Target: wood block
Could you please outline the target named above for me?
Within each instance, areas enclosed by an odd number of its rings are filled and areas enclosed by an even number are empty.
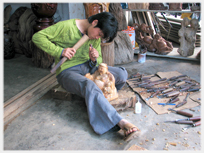
[[[131,91],[125,90],[119,90],[118,93],[119,97],[118,98],[111,101],[110,102],[111,105],[118,111],[122,111],[128,108],[134,107],[137,99],[135,93]],[[74,95],[74,94],[68,92],[64,89],[58,84],[59,85],[57,85],[50,91],[51,93],[52,98],[63,100],[72,100],[72,99]]]
[[[134,107],[137,99],[135,93],[131,91],[125,90],[119,90],[118,93],[119,97],[117,99],[110,101],[110,104],[118,111],[122,111],[128,108]]]
[[[134,144],[135,145],[133,145],[129,148],[126,150],[148,150],[146,149],[141,147]]]
[[[72,98],[73,94],[69,92],[68,92],[58,84],[59,85],[57,85],[53,88],[50,90],[50,95],[51,93],[52,98],[62,100],[68,100],[68,101],[72,100]]]

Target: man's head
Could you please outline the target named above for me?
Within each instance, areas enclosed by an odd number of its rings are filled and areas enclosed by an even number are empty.
[[[93,23],[92,22],[97,20],[97,26],[96,24],[95,28],[100,28],[103,34],[103,38],[106,39],[110,38],[109,39],[108,42],[111,42],[116,36],[118,27],[118,23],[116,19],[113,14],[112,14],[109,12],[101,12],[103,13],[99,13],[95,15],[89,17],[88,19],[89,23]]]

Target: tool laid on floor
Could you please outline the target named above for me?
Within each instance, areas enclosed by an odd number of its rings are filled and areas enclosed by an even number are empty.
[[[162,106],[169,105],[175,105],[177,104],[169,103],[158,103],[158,105],[164,105]]]
[[[180,110],[175,110],[170,108],[167,110],[172,111],[176,112],[176,113],[184,116],[191,117],[194,115]]]
[[[158,94],[159,94],[160,91],[158,89],[157,91],[150,96],[151,97],[146,98],[146,102],[147,101],[151,98],[152,98]]]
[[[184,119],[177,119],[177,121],[187,120],[188,121],[197,121],[201,119],[201,117],[199,116],[197,116],[195,117],[188,118]]]
[[[180,95],[178,94],[174,96],[170,99],[168,99],[170,100],[165,103],[167,105],[162,105],[164,106],[168,105],[170,103],[174,103],[180,100],[179,99],[178,96]]]
[[[201,125],[201,120],[196,122],[192,125],[181,129],[186,130],[191,127],[195,127]]]
[[[186,104],[187,103],[187,99],[190,93],[188,93],[183,101],[183,102],[178,103],[175,107],[176,108],[180,107]]]
[[[162,95],[160,95],[156,96],[160,99],[162,98],[166,98],[174,96],[179,94],[181,92],[177,91],[171,91],[173,92],[169,92]]]
[[[194,122],[192,121],[186,121],[180,120],[182,121],[178,120],[174,120],[176,121],[165,121],[167,124],[167,122],[171,123],[184,124],[194,124]]]
[[[74,48],[76,50],[82,46],[88,39],[89,41],[89,38],[85,33],[82,38],[71,48]],[[56,67],[52,68],[50,72],[53,73],[68,59],[67,57],[63,57],[55,66]]]

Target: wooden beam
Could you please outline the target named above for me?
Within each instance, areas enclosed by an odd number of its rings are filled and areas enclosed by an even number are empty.
[[[52,88],[56,85],[58,84],[56,77],[54,74],[50,75],[50,74],[45,77],[32,85],[16,96],[14,96],[9,102],[8,100],[6,104],[4,107],[4,129],[5,129],[7,125],[21,113],[25,110],[29,108],[31,106],[39,99],[45,94]]]

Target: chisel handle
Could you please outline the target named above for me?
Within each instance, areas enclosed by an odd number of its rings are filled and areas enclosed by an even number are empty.
[[[82,46],[88,39],[89,41],[89,38],[85,33],[82,38],[71,48],[74,48],[76,50]],[[56,67],[52,68],[50,72],[53,73],[68,59],[67,57],[63,57],[55,66]]]
[[[177,99],[174,99],[168,103],[174,103],[180,100],[178,99],[180,98],[175,98]]]
[[[196,116],[196,117],[189,118],[188,120],[192,121],[196,121],[201,119],[201,117],[200,116]]]
[[[194,115],[189,113],[182,111],[179,110],[175,112],[178,114],[183,115],[188,117],[192,117]]]
[[[192,125],[195,126],[193,127],[201,125],[201,120],[196,122]]]

